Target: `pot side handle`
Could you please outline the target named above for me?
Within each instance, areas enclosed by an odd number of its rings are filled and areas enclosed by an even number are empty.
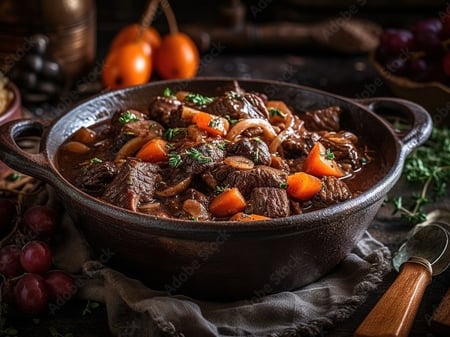
[[[35,119],[18,119],[6,123],[0,126],[0,159],[8,166],[17,171],[47,182],[51,182],[53,177],[47,157],[42,152],[36,153],[31,153],[24,150],[17,144],[16,140],[22,135],[36,135],[41,136],[48,125],[47,121]]]
[[[363,105],[376,114],[380,116],[379,111],[386,109],[401,116],[406,116],[411,122],[408,130],[402,134],[395,132],[402,146],[402,150],[406,156],[426,141],[429,137],[433,128],[432,120],[428,112],[421,106],[408,100],[386,97],[376,97],[374,98],[358,100],[355,101]],[[393,128],[392,124],[386,123],[392,130]]]

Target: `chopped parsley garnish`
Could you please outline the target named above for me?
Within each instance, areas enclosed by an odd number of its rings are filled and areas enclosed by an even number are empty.
[[[222,121],[218,118],[212,118],[208,125],[210,127],[216,129],[220,129],[222,125]]]
[[[226,141],[222,141],[217,143],[217,147],[221,150],[225,151],[226,149],[227,142]]]
[[[226,93],[230,98],[238,100],[242,100],[242,95],[235,91],[230,91]]]
[[[186,149],[185,153],[191,158],[194,160],[195,160],[202,164],[205,164],[213,161],[211,157],[208,157],[203,154],[198,150],[194,148],[190,148],[192,149]]]
[[[168,149],[171,150],[175,148],[175,146],[173,144],[169,143],[168,143],[164,146]]]
[[[175,168],[179,167],[182,163],[182,159],[180,154],[177,152],[175,151],[173,151],[169,153],[168,158],[168,163],[171,168]]]
[[[278,116],[284,118],[286,117],[286,113],[285,115],[280,109],[276,108],[272,108],[274,107],[270,108],[269,107],[269,111],[270,117],[273,117]]]
[[[181,128],[168,128],[164,133],[164,137],[169,141],[171,141],[176,137],[180,135],[184,135],[186,131],[185,129]]]
[[[252,153],[253,159],[253,160],[256,164],[259,160],[259,149],[257,149]]]
[[[90,159],[89,164],[90,165],[92,165],[98,163],[102,163],[103,161],[103,160],[97,157],[94,157]]]
[[[6,181],[10,182],[14,182],[19,180],[20,178],[20,174],[17,172],[14,172],[10,173],[6,178],[5,177]]]
[[[237,124],[235,123],[239,122],[239,119],[234,119],[230,117],[232,116],[228,115],[224,115],[223,117],[228,120],[229,124],[232,125]]]
[[[280,188],[285,189],[287,189],[288,185],[287,186],[287,182],[284,182],[280,183]]]
[[[214,101],[215,98],[214,97],[210,97],[204,96],[200,94],[194,93],[189,93],[185,96],[185,100],[186,100],[195,104],[202,107],[207,105]]]
[[[165,88],[163,92],[163,96],[166,97],[172,98],[175,97],[171,89],[169,88]]]
[[[335,159],[335,155],[334,154],[329,147],[328,149],[327,147],[325,154],[325,158],[329,160],[333,160]]]
[[[215,189],[216,194],[219,194],[223,192],[228,189],[229,189],[229,186],[221,186],[217,185]]]
[[[134,122],[139,120],[137,116],[132,112],[129,110],[127,110],[119,117],[118,122],[122,124],[128,124],[126,123]]]

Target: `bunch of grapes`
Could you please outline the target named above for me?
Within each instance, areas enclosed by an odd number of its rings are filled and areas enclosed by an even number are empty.
[[[49,303],[58,303],[61,299],[65,302],[75,294],[76,286],[74,278],[68,273],[62,270],[52,269],[52,252],[50,244],[51,238],[58,226],[56,210],[44,205],[34,205],[29,207],[21,214],[17,214],[17,203],[9,199],[0,199],[0,216],[2,220],[0,230],[0,242],[8,241],[0,250],[1,300],[15,307],[24,314],[35,315],[43,313],[47,310]],[[16,240],[6,240],[8,234],[15,229],[16,222],[20,217],[20,235],[16,236]]]
[[[8,77],[20,88],[22,97],[25,102],[32,103],[40,103],[51,100],[57,99],[61,93],[64,86],[64,79],[63,72],[60,65],[54,60],[50,56],[48,52],[48,46],[49,42],[47,37],[43,35],[35,35],[30,38],[29,42],[29,46],[26,50],[26,54],[9,70]]]
[[[376,52],[376,59],[391,73],[399,76],[403,76],[415,81],[420,82],[437,81],[449,85],[450,83],[450,6],[445,13],[438,18],[431,18],[417,22],[411,29],[401,29],[393,28],[385,30],[380,37],[380,42]]]

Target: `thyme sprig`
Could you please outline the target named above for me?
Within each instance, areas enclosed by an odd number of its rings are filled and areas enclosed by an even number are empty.
[[[185,96],[185,100],[186,100],[195,104],[201,107],[204,107],[213,102],[216,99],[213,97],[209,97],[196,93],[189,93]]]
[[[434,127],[431,135],[429,139],[406,158],[404,168],[402,175],[408,183],[418,185],[420,190],[419,193],[414,193],[407,198],[403,196],[393,197],[390,201],[395,206],[394,214],[399,214],[411,224],[415,224],[427,220],[427,214],[424,209],[425,206],[445,196],[448,184],[450,180],[450,129]]]
[[[185,153],[191,158],[196,161],[202,164],[205,164],[213,161],[214,160],[210,157],[206,156],[201,152],[198,150],[194,148],[189,148],[191,149],[186,149]]]

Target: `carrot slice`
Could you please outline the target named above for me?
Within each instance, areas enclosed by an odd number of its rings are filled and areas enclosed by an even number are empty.
[[[269,115],[269,120],[271,124],[280,123],[285,122],[288,115],[292,114],[290,110],[287,106],[283,101],[273,100],[269,101],[267,101],[266,105],[269,111],[270,117]]]
[[[227,217],[244,210],[246,206],[246,202],[245,199],[241,193],[238,188],[234,187],[233,188],[227,189],[215,197],[211,202],[209,206],[209,210],[214,216],[219,217]]]
[[[317,177],[330,176],[340,177],[344,176],[344,172],[342,170],[337,164],[333,158],[333,155],[318,141],[313,147],[309,153],[304,163],[304,171]]]
[[[241,212],[239,212],[235,214],[228,220],[233,221],[241,221],[245,222],[249,221],[268,220],[272,218],[268,217],[254,213],[248,214]]]
[[[289,196],[298,200],[305,201],[310,199],[319,192],[322,186],[322,180],[314,176],[304,172],[297,172],[287,177],[287,192]]]
[[[194,115],[192,121],[196,124],[198,128],[204,130],[210,134],[216,136],[225,136],[229,129],[229,124],[228,120],[222,117],[213,115],[205,112],[199,112]]]
[[[143,145],[136,155],[136,157],[148,162],[156,163],[157,162],[164,162],[168,160],[168,156],[169,150],[167,146],[167,142],[163,139],[159,138],[154,138],[149,141]]]

